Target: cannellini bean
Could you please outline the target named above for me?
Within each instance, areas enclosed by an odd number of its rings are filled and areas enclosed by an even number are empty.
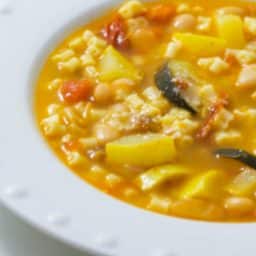
[[[236,83],[236,86],[243,88],[248,88],[252,87],[256,85],[256,64],[251,64],[253,65],[247,65],[243,67],[240,73]]]
[[[230,197],[226,199],[224,203],[224,206],[228,213],[234,216],[242,216],[248,214],[254,210],[255,206],[255,204],[253,200],[245,197]]]
[[[244,16],[245,14],[245,10],[242,8],[234,6],[226,6],[228,7],[224,7],[217,10],[217,14],[220,15],[224,15],[231,14],[235,15]]]
[[[110,88],[108,84],[102,83],[101,83],[97,85],[94,90],[94,98],[97,103],[105,103],[112,99],[112,93]]]
[[[119,137],[119,133],[117,129],[106,124],[100,124],[95,127],[95,133],[96,137],[100,143],[106,143],[113,140],[118,138]]]
[[[176,202],[171,206],[171,210],[173,214],[189,218],[198,218],[208,220],[218,220],[223,218],[224,214],[224,212],[222,208],[212,203],[209,203],[205,201],[198,199],[186,199],[184,200],[180,200]]]
[[[182,14],[177,16],[176,16],[173,23],[173,27],[178,30],[182,31],[193,30],[195,27],[197,23],[196,17],[190,14]]]

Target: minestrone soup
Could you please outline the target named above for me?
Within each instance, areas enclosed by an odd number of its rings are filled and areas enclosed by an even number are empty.
[[[38,80],[35,103],[37,121],[46,140],[62,161],[83,179],[110,195],[137,206],[167,215],[211,221],[256,221],[256,215],[256,4],[229,0],[211,1],[196,0],[192,1],[165,1],[143,2],[136,0],[130,0],[123,3],[103,16],[89,23],[64,40],[48,58]]]

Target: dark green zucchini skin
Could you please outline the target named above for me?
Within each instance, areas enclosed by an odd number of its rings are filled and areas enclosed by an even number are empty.
[[[216,157],[220,157],[233,159],[241,162],[255,169],[256,169],[256,156],[253,155],[245,151],[240,149],[230,148],[220,148],[222,149],[217,149],[214,153]]]
[[[173,80],[173,75],[172,77],[171,71],[168,65],[168,63],[165,63],[159,70],[155,75],[155,81],[156,85],[158,88],[162,93],[169,101],[178,107],[182,108],[188,111],[193,114],[196,114],[196,112],[186,101],[182,96],[179,88],[178,88]]]

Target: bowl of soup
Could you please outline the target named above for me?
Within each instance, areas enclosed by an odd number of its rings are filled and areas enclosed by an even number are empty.
[[[37,176],[50,182],[46,198],[53,206],[60,201],[63,209],[76,219],[75,229],[62,234],[53,227],[53,232],[81,249],[81,240],[90,237],[84,230],[89,226],[88,231],[98,229],[92,242],[84,246],[91,250],[111,256],[116,250],[118,255],[186,255],[190,251],[194,255],[203,255],[216,243],[218,248],[207,255],[227,254],[230,248],[234,249],[230,255],[241,255],[243,251],[252,256],[252,240],[256,218],[256,141],[254,137],[256,124],[256,4],[248,1],[188,1],[184,0],[154,1],[127,0],[116,3],[104,1],[99,2],[97,7],[90,1],[86,3],[76,0],[73,7],[79,13],[84,4],[89,11],[85,14],[77,14],[77,23],[61,30],[39,59],[40,63],[33,68],[32,102],[34,131],[31,140],[43,140],[46,147],[39,145],[35,148],[34,166],[42,164],[31,180],[31,184],[37,184],[42,197],[47,188],[38,181],[33,183]],[[63,15],[71,16],[70,3],[63,3]],[[208,241],[199,249],[200,240],[204,238]],[[7,193],[19,190],[15,186],[7,189]],[[41,169],[57,169],[62,171],[49,170],[42,174]],[[59,26],[59,20],[48,33]],[[243,234],[250,234],[246,241]],[[50,20],[55,20],[53,12]],[[23,129],[24,137],[28,129]],[[85,238],[77,238],[84,233]],[[38,224],[44,228],[47,224]]]

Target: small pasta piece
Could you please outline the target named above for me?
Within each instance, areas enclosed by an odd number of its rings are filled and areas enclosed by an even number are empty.
[[[228,6],[221,8],[217,10],[217,15],[233,15],[244,16],[245,14],[245,10],[239,7],[235,6]]]
[[[81,64],[83,67],[88,66],[92,66],[96,65],[96,62],[93,56],[87,52],[86,52],[80,56]]]
[[[123,196],[127,198],[132,198],[138,195],[139,193],[140,192],[136,189],[132,187],[125,187],[122,192]]]
[[[68,127],[67,130],[71,133],[77,134],[79,136],[84,136],[88,135],[88,133],[87,129],[84,128],[80,126],[75,123],[71,123]]]
[[[73,152],[68,152],[67,155],[67,162],[69,166],[76,167],[81,167],[85,168],[86,165],[88,165],[88,161],[86,157],[82,156],[79,152],[71,151]]]
[[[75,51],[81,51],[85,49],[86,45],[86,44],[82,37],[78,37],[76,38],[75,38],[71,41],[70,41],[68,45],[69,47],[70,48]]]
[[[197,19],[197,27],[196,27],[198,31],[203,32],[209,32],[211,30],[212,22],[212,21],[211,17],[202,16],[198,16]]]
[[[123,180],[122,177],[119,176],[119,175],[112,173],[110,173],[106,175],[105,178],[105,183],[109,188],[113,188],[121,184]]]
[[[191,7],[187,4],[185,3],[181,3],[183,4],[179,4],[176,11],[178,12],[176,13],[187,13],[191,11]]]
[[[130,0],[122,6],[121,7],[118,11],[118,12],[123,18],[127,19],[138,16],[145,13],[146,11],[146,9],[144,5],[140,1],[134,0]]]
[[[66,135],[62,136],[61,141],[63,143],[68,143],[72,141],[73,137],[71,134],[64,134]]]
[[[199,95],[203,102],[203,105],[207,105],[212,104],[216,102],[218,97],[213,85],[211,84],[207,84],[201,87],[203,88],[200,88]]]
[[[58,104],[50,104],[47,108],[47,112],[49,116],[51,116],[58,113],[61,109],[61,106]]]
[[[58,70],[63,72],[72,73],[76,72],[77,70],[81,68],[81,63],[80,59],[76,57],[72,57],[72,58],[64,62],[59,62],[58,65]]]
[[[49,89],[47,90],[53,91],[51,90],[56,90],[60,87],[63,82],[63,80],[59,78],[55,79],[50,82],[49,83],[47,88]]]
[[[154,210],[158,212],[167,213],[170,209],[172,204],[172,200],[171,199],[166,197],[162,197],[158,195],[152,194],[154,195],[151,195],[150,201],[147,207],[149,209]]]
[[[182,43],[179,41],[171,41],[167,46],[165,53],[165,57],[170,58],[172,58],[176,57],[181,50],[182,48]]]
[[[96,79],[99,77],[99,73],[95,66],[90,65],[90,66],[85,67],[83,71],[83,75],[86,77],[88,77],[93,79],[97,78]]]
[[[156,87],[152,86],[147,88],[142,93],[145,98],[147,101],[149,103],[160,110],[162,113],[167,111],[169,109],[170,105],[168,101],[163,97],[161,93]]]
[[[105,109],[99,108],[92,108],[90,112],[90,119],[93,121],[97,121],[105,116],[107,112]]]
[[[227,146],[233,145],[242,139],[242,134],[238,131],[234,130],[230,130],[228,131],[221,131],[217,132],[214,136],[214,139],[217,145],[229,145]]]
[[[256,109],[254,108],[250,108],[244,107],[246,108],[236,109],[233,111],[235,119],[238,123],[241,123],[246,122],[246,123],[250,122],[255,123],[256,121]]]
[[[81,138],[77,141],[79,141],[79,143],[84,150],[89,150],[87,149],[95,148],[99,145],[98,140],[94,137],[84,137],[86,138]]]
[[[95,36],[94,36],[90,38],[88,42],[88,46],[86,50],[87,53],[93,57],[99,57],[103,52],[107,45],[107,44],[104,40],[99,38]]]
[[[229,127],[230,123],[234,120],[234,114],[226,109],[224,108],[219,111],[219,112],[216,116],[213,122],[213,126],[215,126],[215,129],[225,130]]]
[[[95,36],[93,32],[89,30],[85,30],[82,36],[83,40],[88,44],[89,40],[93,37]]]
[[[66,61],[75,56],[75,52],[71,49],[66,49],[61,52],[51,57],[52,61],[56,63],[61,61],[62,62]]]
[[[137,111],[141,109],[143,107],[144,103],[143,99],[141,97],[140,98],[138,94],[135,93],[130,95],[126,98],[126,102],[130,108],[135,110]]]
[[[230,65],[219,57],[210,57],[208,58],[200,58],[197,63],[199,67],[200,67],[211,72],[215,74],[219,74],[224,72],[229,69]]]
[[[251,34],[255,36],[256,34],[256,18],[249,17],[245,17],[244,20],[244,26],[246,31]]]
[[[252,65],[247,65],[243,66],[239,75],[236,82],[236,86],[240,87],[241,88],[251,88],[255,87],[256,83],[256,65],[254,64],[250,64]]]
[[[46,136],[53,137],[60,136],[64,134],[66,130],[65,124],[64,126],[61,121],[60,115],[56,114],[41,120],[43,121],[39,124],[42,126],[43,131]]]
[[[225,58],[228,62],[230,60],[232,64],[233,60],[234,60],[240,64],[242,65],[245,64],[249,64],[255,61],[256,59],[256,52],[255,52],[251,50],[243,50],[227,49],[225,53]]]

